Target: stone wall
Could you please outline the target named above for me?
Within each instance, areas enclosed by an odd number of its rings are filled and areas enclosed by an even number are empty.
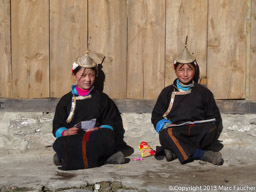
[[[52,123],[53,113],[47,113],[33,112],[34,113],[26,112],[0,112],[0,154],[4,154],[17,153],[23,152],[27,150],[41,150],[47,148],[51,146],[54,140],[54,138],[51,132],[52,127]]]

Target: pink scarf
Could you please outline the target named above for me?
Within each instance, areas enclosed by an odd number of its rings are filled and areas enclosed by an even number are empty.
[[[77,92],[80,96],[84,96],[89,94],[88,93],[90,92],[90,89],[82,89],[77,86],[76,87]]]

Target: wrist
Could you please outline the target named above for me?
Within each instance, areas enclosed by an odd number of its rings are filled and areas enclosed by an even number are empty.
[[[68,132],[67,134],[67,130],[64,130],[61,135],[62,136],[67,136]]]
[[[58,129],[57,130],[55,134],[56,138],[58,138],[62,136],[63,132],[64,131],[69,130],[65,127],[61,127]]]

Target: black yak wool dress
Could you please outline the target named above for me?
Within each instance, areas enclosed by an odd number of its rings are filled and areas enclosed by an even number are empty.
[[[65,161],[62,164],[62,169],[66,170],[83,169],[95,167],[103,165],[107,158],[120,149],[126,143],[123,141],[124,131],[122,121],[119,111],[114,102],[105,94],[94,89],[86,96],[81,96],[74,94],[74,89],[62,97],[57,105],[53,123],[53,135],[57,138],[53,144],[53,148],[59,157]],[[98,131],[86,132],[81,129],[76,135],[68,136],[62,136],[61,134],[63,131],[73,127],[77,124],[84,121],[89,121],[94,119],[96,122],[95,126],[100,127]]]
[[[159,96],[152,112],[152,116],[151,120],[155,128],[159,133],[159,137],[161,145],[164,149],[168,149],[175,153],[182,164],[188,162],[193,161],[193,154],[197,149],[206,150],[213,142],[217,140],[222,130],[222,121],[220,113],[211,91],[195,82],[193,84],[188,91],[180,91],[176,85],[177,78],[173,84],[163,89]],[[161,128],[166,124],[170,125],[165,128]],[[185,123],[188,122],[194,122],[196,121],[200,121],[196,123]],[[182,123],[186,124],[180,125]]]

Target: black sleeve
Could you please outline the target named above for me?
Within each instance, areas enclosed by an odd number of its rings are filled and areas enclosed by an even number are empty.
[[[171,92],[171,91],[170,87],[166,87],[168,88],[164,88],[160,94],[154,107],[152,113],[151,121],[156,129],[156,125],[162,118],[163,120],[163,115],[166,111],[169,105],[170,98]]]
[[[217,138],[219,137],[220,133],[221,133],[223,128],[221,115],[215,101],[214,96],[211,91],[208,90],[205,98],[206,99],[205,102],[205,111],[206,119],[208,119],[215,118],[217,123],[217,130],[218,128]]]
[[[66,120],[68,116],[68,107],[69,109],[71,108],[67,106],[70,105],[71,105],[71,101],[68,101],[68,98],[65,96],[63,96],[58,103],[56,107],[55,113],[53,121],[53,128],[52,132],[55,137],[56,137],[56,132],[59,128],[64,127],[69,128],[67,123]]]
[[[124,141],[123,142],[124,134],[124,130],[121,116],[119,111],[115,103],[105,94],[103,96],[101,110],[102,124],[104,125],[108,125],[112,126],[114,130],[115,140],[116,144],[122,145]]]

